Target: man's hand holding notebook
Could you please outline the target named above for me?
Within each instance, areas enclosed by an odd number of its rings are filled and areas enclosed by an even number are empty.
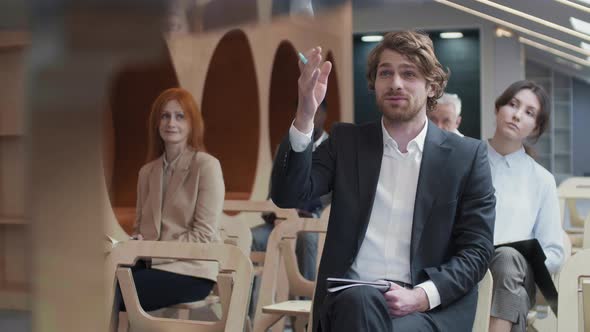
[[[349,279],[337,278],[327,278],[327,289],[328,293],[334,293],[351,287],[362,286],[369,286],[378,289],[381,293],[385,293],[389,290],[391,286],[391,282],[387,281],[365,281]]]

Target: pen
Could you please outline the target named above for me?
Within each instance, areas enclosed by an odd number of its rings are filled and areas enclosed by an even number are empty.
[[[307,64],[308,61],[304,55],[300,52],[298,52],[298,55],[300,60],[303,64]]]

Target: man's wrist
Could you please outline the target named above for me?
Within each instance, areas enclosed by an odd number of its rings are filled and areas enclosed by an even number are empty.
[[[305,112],[298,110],[294,121],[293,124],[296,129],[302,133],[307,134],[309,134],[313,129],[314,123],[314,119],[313,114],[311,117],[305,114]]]
[[[418,301],[418,306],[417,311],[422,312],[428,311],[430,307],[429,302],[429,300],[426,292],[423,288],[419,287],[416,287],[412,290],[415,294]]]

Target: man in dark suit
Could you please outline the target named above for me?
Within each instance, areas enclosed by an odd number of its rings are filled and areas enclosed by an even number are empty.
[[[288,136],[281,144],[273,167],[271,197],[279,207],[289,208],[332,191],[332,206],[327,235],[319,270],[313,309],[313,327],[318,331],[471,331],[477,303],[477,283],[483,278],[493,251],[493,236],[495,199],[487,157],[486,145],[480,141],[443,132],[426,119],[426,111],[433,108],[443,92],[448,76],[436,58],[431,41],[426,35],[411,30],[387,34],[369,56],[367,78],[383,116],[378,122],[359,125],[339,124],[333,127],[330,137],[312,153],[311,137],[314,113],[325,96],[331,64],[322,60],[319,46],[306,52],[307,64],[300,63],[299,100],[297,112]],[[326,293],[326,277],[342,277],[369,281],[380,279],[391,281],[391,286],[385,294],[367,286],[354,287],[335,293]]]

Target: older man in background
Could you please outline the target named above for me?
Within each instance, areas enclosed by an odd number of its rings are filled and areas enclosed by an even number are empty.
[[[457,130],[462,120],[461,115],[461,101],[457,94],[444,93],[442,97],[438,99],[434,110],[427,113],[429,119],[438,127],[446,131],[452,132],[462,137],[465,136]]]

